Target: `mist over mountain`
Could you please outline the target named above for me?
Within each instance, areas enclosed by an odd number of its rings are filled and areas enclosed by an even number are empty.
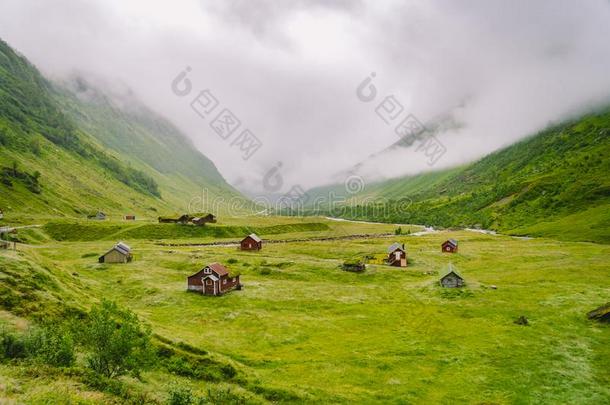
[[[280,161],[285,186],[277,192],[284,193],[297,183],[305,188],[332,182],[359,163],[361,176],[378,179],[450,167],[469,162],[549,126],[581,115],[607,103],[610,95],[610,23],[610,7],[606,0],[526,2],[476,1],[465,4],[447,1],[282,2],[282,6],[267,0],[225,2],[188,0],[177,5],[114,1],[78,3],[62,0],[53,3],[6,0],[0,6],[0,34],[51,77],[66,78],[76,71],[107,79],[107,83],[122,82],[155,111],[162,111],[214,162],[229,182],[252,195],[266,193],[262,178]],[[385,123],[375,111],[387,96],[393,96],[403,109],[397,121],[409,113],[428,126],[440,118],[454,124],[437,133],[445,150],[443,157],[430,166],[426,157],[412,148],[393,148],[369,158],[399,141],[395,129],[397,122]],[[190,108],[194,96],[208,88],[223,108],[229,108],[241,122],[240,130],[248,128],[263,145],[249,160],[209,127],[214,116],[203,119]],[[181,99],[171,92],[171,82],[189,66],[193,93]],[[365,103],[356,97],[356,88],[374,72],[377,99]],[[23,24],[19,21],[38,21],[34,24]]]

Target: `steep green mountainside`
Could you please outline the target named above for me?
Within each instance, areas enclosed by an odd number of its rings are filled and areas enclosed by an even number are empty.
[[[610,239],[610,110],[585,116],[580,119],[547,129],[533,136],[466,166],[449,170],[390,180],[368,186],[361,192],[349,198],[352,206],[367,199],[390,200],[386,209],[371,209],[371,204],[355,208],[346,208],[336,214],[347,218],[424,224],[447,227],[458,226],[476,226],[516,234],[544,235],[570,240],[583,240],[607,243]],[[318,195],[321,190],[312,190],[312,195]]]
[[[85,214],[99,209],[113,215],[132,213],[142,216],[155,217],[158,213],[186,211],[192,198],[200,198],[205,187],[210,202],[219,195],[227,199],[242,196],[225,182],[211,162],[197,151],[183,135],[169,123],[142,106],[132,103],[133,112],[126,112],[114,105],[97,90],[92,102],[65,89],[51,84],[24,58],[16,53],[5,43],[0,41],[0,207],[8,218],[68,216],[81,217]],[[216,208],[224,209],[222,203]]]
[[[204,187],[211,197],[223,196],[230,197],[240,195],[237,191],[227,184],[212,162],[195,148],[191,141],[187,138],[172,124],[149,109],[133,97],[127,96],[120,100],[114,100],[81,78],[76,78],[55,87],[54,98],[79,127],[94,137],[106,147],[115,151],[128,158],[130,163],[135,167],[154,174],[162,189],[168,191],[167,198],[178,197],[176,204],[200,195]]]

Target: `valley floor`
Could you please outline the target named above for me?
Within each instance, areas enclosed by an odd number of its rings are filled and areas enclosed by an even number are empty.
[[[105,297],[129,308],[152,326],[153,332],[164,339],[202,349],[231,364],[257,386],[289,394],[275,398],[275,402],[326,403],[547,403],[598,404],[610,402],[610,328],[586,319],[586,313],[610,300],[610,245],[537,239],[524,239],[462,231],[409,235],[290,242],[290,239],[392,233],[395,225],[346,223],[320,218],[293,219],[268,218],[252,220],[230,219],[231,226],[267,226],[312,223],[327,224],[325,231],[294,227],[294,231],[262,237],[287,241],[266,244],[261,252],[240,252],[233,246],[163,246],[215,241],[210,235],[199,238],[123,239],[134,249],[135,261],[124,265],[97,264],[97,255],[106,251],[115,240],[55,241],[41,230],[33,230],[30,237],[40,239],[36,245],[19,245],[19,252],[0,251],[0,285],[11,277],[27,277],[33,263],[60,287],[51,293],[62,298],[64,303],[85,308]],[[114,402],[112,395],[97,393],[63,376],[56,383],[43,388],[52,377],[5,364],[0,366],[0,398],[18,403],[53,398],[59,386],[76,399],[94,403]],[[240,273],[244,288],[217,298],[186,292],[186,278],[214,260],[225,264],[229,269]],[[143,386],[161,402],[170,382],[179,379],[199,392],[214,384],[233,386],[253,403],[274,400],[249,384],[192,381],[153,371],[144,374]],[[339,267],[345,260],[367,256],[379,258],[392,241],[406,244],[410,265],[403,269],[370,263],[363,274],[345,272]],[[451,261],[468,283],[462,290],[442,289],[438,284],[438,272]],[[15,325],[26,322],[27,312],[41,310],[24,302],[21,314],[17,307],[1,314],[0,322]],[[449,237],[460,240],[458,254],[441,254],[440,244]],[[522,315],[531,322],[525,327],[513,322]],[[117,240],[128,234],[115,230]],[[48,293],[40,292],[39,301]]]

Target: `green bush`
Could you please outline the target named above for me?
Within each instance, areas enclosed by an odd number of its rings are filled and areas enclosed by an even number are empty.
[[[204,403],[201,398],[195,397],[192,392],[188,387],[180,386],[176,386],[171,388],[169,392],[167,404],[170,405],[192,405],[200,403]]]
[[[3,328],[0,332],[0,356],[5,359],[14,359],[25,358],[27,354],[25,341],[24,336],[7,330]]]
[[[64,327],[52,324],[39,327],[35,327],[29,330],[25,340],[27,354],[45,363],[53,366],[66,367],[73,365],[75,358],[74,343],[70,332]]]
[[[142,325],[135,314],[128,310],[119,308],[115,303],[105,300],[90,311],[89,315],[81,334],[82,341],[88,352],[87,361],[89,367],[97,373],[109,378],[116,377],[131,372],[137,375],[140,370],[144,369],[153,362],[154,356],[150,339],[150,329]]]

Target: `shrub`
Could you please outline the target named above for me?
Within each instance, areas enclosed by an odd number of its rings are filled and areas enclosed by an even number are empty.
[[[234,258],[229,258],[227,261],[228,264],[233,264],[238,263],[238,260]]]
[[[21,335],[11,332],[6,329],[2,329],[0,332],[0,356],[6,359],[10,359],[25,358],[27,354],[25,342],[23,335]]]
[[[54,366],[66,367],[70,366],[74,363],[75,357],[74,346],[72,337],[68,330],[60,326],[54,325],[47,325],[31,329],[25,339],[27,353],[45,363]]]
[[[114,303],[105,300],[90,311],[88,319],[81,333],[82,342],[89,353],[87,359],[89,367],[97,373],[109,378],[119,376],[129,371],[137,375],[139,371],[152,363],[154,354],[150,340],[150,329],[141,324],[134,312],[125,309],[121,309]]]
[[[198,403],[202,403],[202,401],[198,401],[198,398],[194,397],[193,393],[188,387],[180,386],[176,386],[171,388],[169,392],[167,404],[170,405],[190,405]]]

